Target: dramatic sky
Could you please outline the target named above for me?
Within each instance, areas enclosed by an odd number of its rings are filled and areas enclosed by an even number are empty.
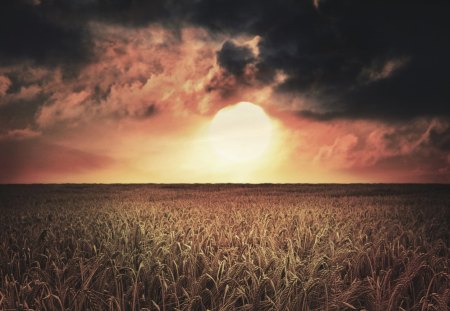
[[[450,182],[450,1],[269,0],[0,0],[0,183],[75,182]],[[251,102],[263,108],[273,124],[270,145],[264,153],[249,161],[226,161],[211,145],[210,123],[218,111],[242,101]]]

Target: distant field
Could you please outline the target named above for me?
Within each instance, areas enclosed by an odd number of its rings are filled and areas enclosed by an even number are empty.
[[[450,186],[426,185],[55,185],[9,186],[0,186],[0,310],[320,310],[446,310],[450,307],[449,253]]]

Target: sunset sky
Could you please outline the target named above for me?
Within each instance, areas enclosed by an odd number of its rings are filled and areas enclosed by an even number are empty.
[[[0,0],[0,183],[132,183],[271,182],[275,183],[396,182],[450,182],[450,1],[373,1],[317,0],[311,1],[227,0]],[[228,119],[217,125],[220,116]],[[223,134],[232,141],[221,141]]]

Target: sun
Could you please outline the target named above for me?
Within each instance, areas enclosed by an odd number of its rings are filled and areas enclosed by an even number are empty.
[[[240,102],[234,105],[226,107],[217,112],[212,121],[209,128],[209,136],[212,146],[218,155],[225,160],[233,162],[240,162],[252,160],[262,157],[268,149],[271,141],[273,128],[271,120],[264,110],[259,106],[249,102]]]

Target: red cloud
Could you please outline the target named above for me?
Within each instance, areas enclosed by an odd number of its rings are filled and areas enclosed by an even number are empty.
[[[32,138],[37,137],[41,135],[41,132],[33,130],[29,128],[26,128],[22,129],[15,129],[7,131],[5,134],[0,134],[0,141],[5,140],[20,140]]]
[[[20,141],[6,141],[0,142],[0,183],[18,183],[68,181],[81,175],[94,171],[104,169],[111,165],[113,161],[106,156],[94,154],[53,144],[38,140]]]

